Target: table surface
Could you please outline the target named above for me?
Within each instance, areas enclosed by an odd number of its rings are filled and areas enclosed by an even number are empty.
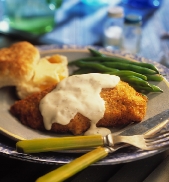
[[[93,45],[102,46],[102,28],[106,16],[105,7],[89,11],[90,9],[85,7],[81,8],[82,4],[74,4],[71,9],[65,5],[58,11],[58,22],[55,30],[47,34],[34,39],[23,36],[22,37],[12,33],[8,33],[4,34],[0,28],[0,48],[8,46],[15,42],[23,40],[28,40],[35,44],[41,45],[42,44],[72,44],[84,46]],[[123,164],[96,166],[91,166],[75,175],[66,181],[71,182],[111,182],[121,182],[125,181],[136,182],[168,182],[169,180],[169,151],[166,151],[154,156],[136,161]],[[139,55],[157,62],[159,62],[168,48],[168,39],[162,40],[161,37],[165,32],[169,32],[169,25],[168,12],[169,0],[163,0],[162,6],[158,9],[154,11],[150,10],[142,11],[144,10],[132,10],[143,14],[144,20],[142,30],[141,51],[137,54]],[[55,169],[60,166],[48,164],[42,164],[14,159],[2,154],[0,157],[1,164],[0,171],[0,181],[3,182],[21,182],[19,181],[30,182],[34,181],[39,177]],[[0,138],[4,140],[10,140],[0,134]],[[126,13],[129,9],[125,9]]]

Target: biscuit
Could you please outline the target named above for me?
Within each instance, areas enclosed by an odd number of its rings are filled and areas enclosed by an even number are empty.
[[[27,81],[31,79],[33,75],[33,69],[34,65],[36,65],[40,57],[40,55],[38,49],[31,44],[25,41],[26,42],[19,42],[12,45],[8,48],[4,48],[0,49],[0,87],[9,86],[15,86],[19,84],[21,82]]]

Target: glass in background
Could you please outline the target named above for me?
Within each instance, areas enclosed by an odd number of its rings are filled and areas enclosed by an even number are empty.
[[[3,21],[7,23],[12,28],[24,31],[35,34],[42,34],[48,32],[50,32],[54,27],[56,22],[55,21],[55,11],[57,7],[61,5],[61,0],[1,0],[2,2],[3,7],[4,11]]]
[[[96,6],[104,5],[108,4],[108,1],[110,0],[81,0],[81,2],[87,4],[87,5]]]
[[[119,6],[110,6],[108,9],[107,15],[107,19],[104,26],[103,44],[105,48],[113,50],[117,50],[121,49],[122,43],[123,25],[123,8]]]

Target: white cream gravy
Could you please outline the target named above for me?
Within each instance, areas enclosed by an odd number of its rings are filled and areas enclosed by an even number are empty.
[[[90,129],[84,134],[88,135],[95,134],[107,135],[111,131],[105,128],[96,127],[97,122],[104,116],[105,109],[105,105],[104,100],[100,97],[100,93],[103,88],[112,88],[116,86],[120,80],[118,76],[106,74],[92,73],[91,74],[75,75],[66,78],[60,82],[54,90],[49,93],[41,100],[40,105],[40,111],[43,117],[45,128],[48,130],[50,130],[53,123],[58,123],[64,125],[68,124],[74,117],[78,112],[90,119],[91,123]]]

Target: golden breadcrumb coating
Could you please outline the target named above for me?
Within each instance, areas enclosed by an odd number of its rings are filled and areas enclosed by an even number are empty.
[[[100,94],[103,99],[104,99],[105,103],[106,110],[103,119],[100,120],[97,125],[100,126],[113,126],[124,125],[128,124],[132,122],[138,122],[142,121],[146,113],[147,107],[147,97],[135,91],[132,87],[127,84],[129,83],[123,82],[122,81],[113,89],[103,89],[101,93]]]
[[[147,105],[147,98],[137,92],[131,87],[127,83],[120,81],[118,85],[114,88],[102,89],[100,96],[104,99],[105,103],[105,108],[106,108],[104,116],[99,122],[98,120],[97,126],[113,127],[122,125],[126,125],[132,122],[138,122],[142,121],[146,113]],[[39,104],[41,99],[48,93],[56,87],[54,86],[39,93],[34,94],[30,96],[23,100],[17,101],[11,106],[10,111],[13,115],[19,119],[23,124],[35,129],[40,130],[45,130],[43,122],[43,118],[39,110]],[[51,131],[58,133],[71,133],[75,135],[81,134],[87,130],[90,126],[90,122],[89,119],[79,113],[77,113],[74,118],[70,122],[70,123],[66,125],[56,124],[58,123],[53,123]]]

